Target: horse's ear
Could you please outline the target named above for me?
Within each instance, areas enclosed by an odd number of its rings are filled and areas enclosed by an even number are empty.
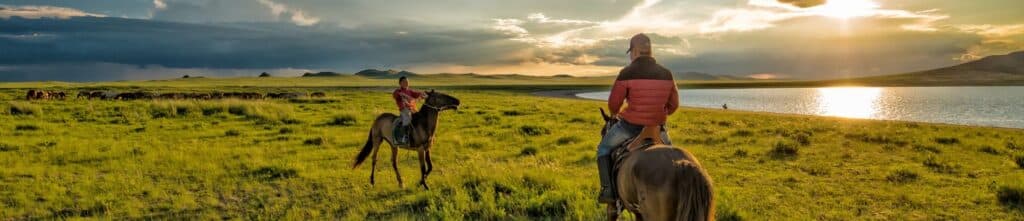
[[[607,115],[603,108],[599,108],[600,111],[602,116],[603,120],[607,121],[611,120],[611,117]]]
[[[436,90],[432,89],[428,92],[431,94],[435,93],[435,91]]]

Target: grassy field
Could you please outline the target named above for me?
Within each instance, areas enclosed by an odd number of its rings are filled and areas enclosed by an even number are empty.
[[[369,163],[352,170],[353,159],[365,140],[369,125],[377,114],[396,111],[388,93],[382,89],[336,87],[378,83],[306,80],[279,78],[233,80],[218,79],[78,84],[56,83],[0,84],[0,111],[0,220],[82,217],[96,219],[146,218],[201,219],[452,219],[593,220],[604,216],[595,200],[597,185],[594,147],[599,140],[600,118],[597,110],[604,102],[531,96],[527,91],[565,86],[515,87],[438,87],[463,101],[459,111],[442,112],[433,154],[435,167],[429,192],[415,187],[419,174],[415,152],[399,150],[399,166],[407,187],[399,189],[390,166],[390,151],[381,151],[376,186],[369,186]],[[721,220],[904,219],[1022,220],[1024,211],[1024,130],[865,120],[685,108],[669,118],[672,141],[697,155],[715,181],[718,216]],[[329,97],[319,99],[245,101],[235,100],[213,101],[20,101],[27,87],[50,86],[72,90],[76,87],[114,87],[161,91],[325,91]],[[441,86],[443,82],[415,81],[419,85]]]

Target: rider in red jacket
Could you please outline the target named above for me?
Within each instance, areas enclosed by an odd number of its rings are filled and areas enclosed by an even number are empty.
[[[615,190],[611,189],[612,176],[611,171],[613,162],[609,155],[612,149],[619,146],[640,133],[644,126],[662,126],[662,140],[667,144],[671,144],[664,128],[667,116],[675,112],[679,104],[678,90],[670,71],[658,64],[652,56],[650,39],[645,34],[637,34],[631,38],[629,52],[632,63],[621,70],[615,82],[608,100],[608,106],[613,116],[621,120],[609,128],[598,146],[597,158],[602,191],[598,200],[603,203],[613,203],[615,199]],[[625,110],[621,110],[624,103],[628,103]]]
[[[403,76],[399,79],[400,88],[393,91],[392,95],[400,112],[399,118],[400,116],[401,125],[398,129],[398,136],[396,142],[400,144],[404,144],[408,142],[408,130],[411,124],[412,118],[412,114],[416,112],[416,100],[426,97],[424,93],[409,88],[407,77]]]

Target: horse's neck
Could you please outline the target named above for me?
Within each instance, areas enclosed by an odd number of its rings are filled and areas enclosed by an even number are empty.
[[[424,104],[420,109],[420,111],[414,114],[413,119],[414,117],[414,122],[423,122],[421,124],[424,128],[426,133],[426,137],[432,136],[435,131],[437,125],[438,117],[438,110],[428,107]]]

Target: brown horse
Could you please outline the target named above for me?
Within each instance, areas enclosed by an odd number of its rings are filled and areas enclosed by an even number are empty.
[[[427,94],[426,100],[418,112],[412,115],[412,129],[409,136],[410,140],[408,145],[396,146],[392,131],[399,116],[389,113],[385,113],[378,116],[374,122],[369,133],[368,138],[364,146],[357,156],[353,165],[353,169],[359,166],[372,152],[373,157],[371,169],[370,184],[374,184],[374,178],[377,161],[377,151],[382,141],[386,141],[391,147],[391,161],[400,187],[404,187],[397,165],[397,156],[399,147],[410,150],[414,150],[418,152],[421,173],[422,177],[420,183],[423,188],[430,189],[425,182],[433,167],[430,157],[431,148],[437,126],[438,116],[441,111],[449,109],[457,109],[461,102],[457,98],[431,90]]]
[[[662,144],[660,140],[660,127],[655,126],[644,128],[634,142],[630,142],[624,147],[632,150],[621,155],[617,171],[612,177],[618,183],[614,186],[619,197],[618,203],[608,205],[607,212],[609,220],[617,220],[622,207],[635,214],[638,220],[690,220],[695,221],[714,220],[715,216],[713,191],[711,179],[696,158],[686,150]],[[601,108],[601,113],[605,123],[601,133],[603,137],[607,130],[619,120],[609,116]],[[637,148],[639,142],[645,142],[649,138],[653,145],[646,148]],[[612,158],[620,158],[614,154]]]

